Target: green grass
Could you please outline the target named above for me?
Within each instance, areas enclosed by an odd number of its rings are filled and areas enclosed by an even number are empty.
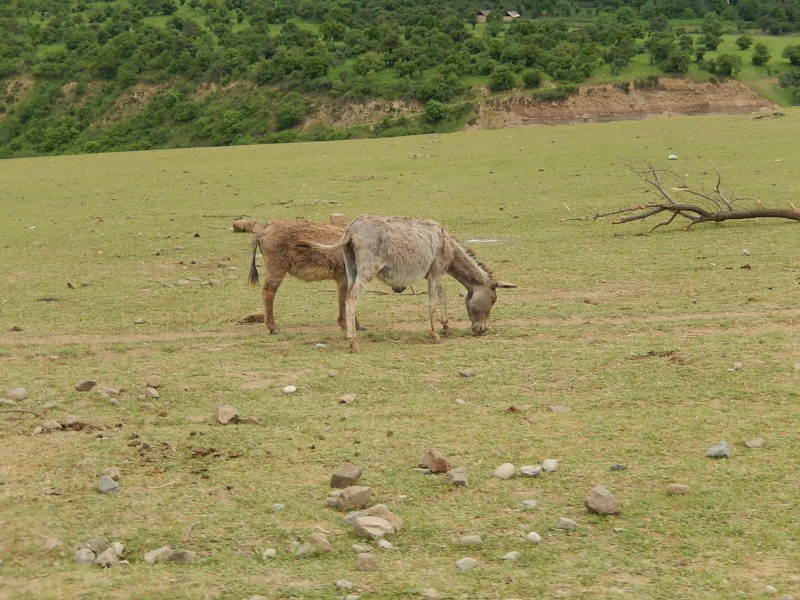
[[[578,216],[648,201],[652,194],[621,162],[631,160],[676,167],[693,185],[714,185],[712,160],[729,186],[772,207],[794,201],[800,190],[794,162],[800,110],[788,108],[783,118],[754,120],[749,116],[688,117],[563,127],[540,127],[360,141],[112,154],[0,161],[2,236],[0,247],[0,393],[22,384],[31,396],[18,407],[37,411],[52,404],[47,419],[76,415],[96,429],[31,436],[40,420],[15,421],[0,413],[0,506],[5,528],[0,540],[0,598],[96,598],[100,586],[110,598],[335,598],[338,578],[351,579],[362,598],[415,598],[428,586],[451,598],[753,598],[768,584],[797,597],[798,527],[790,515],[800,489],[796,480],[798,399],[798,260],[795,222],[759,220],[682,229],[677,223],[648,234],[649,224],[569,221],[565,204]],[[360,306],[362,354],[350,355],[335,322],[334,284],[285,281],[275,301],[279,337],[241,319],[262,309],[259,290],[245,285],[250,238],[230,231],[233,218],[304,217],[325,222],[332,212],[399,214],[434,218],[463,240],[495,238],[500,242],[473,242],[478,256],[519,289],[501,291],[488,337],[472,338],[456,281],[447,280],[455,337],[437,346],[426,341],[424,296],[368,294]],[[365,467],[363,482],[407,523],[391,552],[379,552],[379,572],[358,572],[350,545],[359,542],[325,503],[330,475],[344,459]],[[131,565],[104,571],[71,563],[73,545],[96,535],[125,542]],[[450,490],[441,477],[413,474],[416,457],[432,446],[469,471],[469,487]],[[562,461],[558,472],[535,480],[490,478],[498,463],[536,464],[551,456]],[[142,553],[166,543],[198,552],[199,562],[189,566],[143,564]],[[293,559],[287,546],[319,529],[328,530],[334,553],[320,558]],[[608,487],[623,503],[619,517],[587,515],[582,502],[596,484]],[[219,402],[233,405],[262,424],[212,428],[207,422]],[[116,408],[95,394],[74,392],[75,381],[90,377],[125,389]],[[103,497],[93,491],[102,470],[113,465],[122,471],[119,494]],[[141,409],[144,379],[155,372],[166,381],[151,409]],[[732,460],[711,461],[704,450],[724,438],[735,447]],[[453,563],[468,554],[482,562],[474,571],[459,574]],[[578,520],[579,529],[569,534],[551,529],[561,515]],[[484,546],[465,550],[456,540],[466,534],[482,534]],[[47,552],[41,549],[46,536],[58,536],[66,547]],[[665,496],[668,483],[686,483],[688,496]],[[279,556],[267,564],[258,557],[266,547],[278,548]],[[743,442],[759,436],[767,441],[761,450],[746,449]],[[523,553],[515,564],[498,560],[511,549]],[[194,449],[214,447],[218,456],[193,457]],[[537,547],[524,540],[534,529],[544,537]],[[541,503],[534,512],[519,507],[529,497]],[[353,404],[339,404],[339,396],[358,394]],[[548,411],[553,404],[571,407],[567,414]],[[646,355],[673,350],[680,359]],[[289,397],[280,391],[290,383],[299,391]],[[609,471],[619,461],[628,471]],[[475,377],[458,377],[469,366]]]

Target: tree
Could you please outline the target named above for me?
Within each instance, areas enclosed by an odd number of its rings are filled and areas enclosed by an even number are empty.
[[[424,108],[424,113],[425,121],[429,123],[433,123],[441,121],[447,116],[448,108],[446,104],[433,99],[427,101]]]
[[[517,86],[517,79],[512,69],[507,65],[500,65],[493,70],[489,77],[489,89],[493,91],[502,91],[511,89]]]
[[[353,65],[353,70],[357,75],[365,76],[371,71],[377,72],[384,68],[385,63],[383,54],[372,51],[368,51],[358,56]]]
[[[736,46],[743,51],[749,49],[752,45],[754,41],[752,36],[746,34],[740,36],[735,42]]]
[[[544,73],[539,70],[532,70],[530,71],[526,71],[522,76],[522,80],[526,87],[531,88],[538,88],[541,84],[544,78]]]
[[[729,77],[734,75],[741,71],[743,64],[742,57],[726,54],[719,54],[716,58],[707,61],[706,66],[707,70],[723,77]]]
[[[791,45],[785,47],[782,53],[781,57],[788,59],[791,64],[800,66],[800,45]]]
[[[307,108],[306,103],[302,96],[295,92],[290,92],[284,96],[276,111],[276,127],[280,130],[289,129],[301,123],[306,114]]]
[[[717,49],[721,42],[721,39],[719,35],[712,33],[707,33],[697,39],[698,44],[704,47],[708,50],[713,51]]]
[[[755,44],[754,50],[751,59],[752,64],[756,66],[762,66],[766,64],[770,59],[771,55],[766,44],[760,42]]]
[[[676,47],[671,50],[666,59],[660,65],[665,72],[670,73],[682,74],[688,71],[691,60],[691,54],[678,47]]]

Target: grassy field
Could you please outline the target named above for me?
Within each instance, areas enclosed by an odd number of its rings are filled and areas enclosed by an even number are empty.
[[[750,115],[682,118],[563,127],[514,129],[375,140],[9,160],[0,162],[0,282],[0,393],[24,385],[29,395],[14,408],[48,413],[30,421],[21,413],[0,413],[0,598],[237,599],[343,597],[334,582],[346,577],[360,598],[415,598],[432,586],[445,598],[756,598],[769,586],[800,597],[797,460],[800,268],[796,223],[764,220],[698,226],[685,232],[677,223],[648,234],[650,225],[563,220],[570,217],[646,202],[653,194],[623,162],[674,167],[694,185],[714,186],[714,164],[729,187],[768,206],[785,206],[800,196],[796,162],[800,110],[787,109],[781,118],[755,120]],[[234,218],[298,217],[324,221],[334,212],[421,216],[438,220],[518,289],[501,291],[488,336],[473,338],[455,280],[447,280],[455,338],[434,346],[426,339],[424,295],[369,294],[361,305],[361,355],[350,355],[336,323],[334,285],[285,281],[276,299],[277,337],[243,319],[261,311],[260,290],[245,285],[251,237],[231,232]],[[388,551],[377,549],[379,571],[359,572],[351,545],[361,542],[326,503],[330,476],[345,459],[365,468],[361,482],[407,522]],[[124,542],[130,565],[106,570],[72,563],[73,547],[94,536]],[[413,473],[416,459],[433,447],[470,473],[467,488],[449,488],[442,477]],[[499,463],[537,464],[556,457],[561,468],[537,479],[497,480],[490,475]],[[605,485],[623,504],[619,516],[590,516],[582,503],[596,485]],[[141,555],[164,544],[197,552],[194,565],[145,564]],[[334,551],[319,557],[293,558],[289,545],[323,529]],[[218,404],[231,404],[261,424],[212,426],[207,422]],[[93,392],[75,392],[75,381],[88,378],[123,389],[116,406]],[[76,414],[88,428],[33,436],[34,426]],[[98,476],[111,465],[121,470],[118,494],[97,494]],[[733,445],[732,459],[708,460],[704,451],[722,439]],[[159,399],[140,400],[148,375],[164,378]],[[479,567],[460,573],[454,563],[465,555],[478,559]],[[673,482],[690,486],[689,495],[668,496],[664,488]],[[562,515],[579,522],[574,532],[553,529]],[[481,547],[461,547],[458,538],[481,534]],[[750,450],[743,442],[761,437],[765,447]],[[498,558],[514,549],[522,554],[514,563]],[[525,541],[532,530],[544,538],[538,546]],[[276,548],[276,559],[261,560],[262,549]],[[337,402],[345,393],[358,395],[350,405]],[[521,507],[526,498],[540,502],[534,511]],[[45,549],[52,536],[64,545]]]

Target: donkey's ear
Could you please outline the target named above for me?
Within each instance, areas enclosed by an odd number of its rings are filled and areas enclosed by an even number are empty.
[[[502,288],[506,289],[517,288],[517,284],[501,281],[496,281],[494,287],[497,288]]]

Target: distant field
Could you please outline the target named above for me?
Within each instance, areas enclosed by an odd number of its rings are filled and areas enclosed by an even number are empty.
[[[800,369],[800,257],[797,252],[797,222],[758,220],[682,229],[678,222],[648,234],[651,225],[564,220],[646,202],[655,197],[623,162],[673,167],[696,187],[716,185],[715,166],[735,193],[782,207],[800,198],[796,159],[800,108],[773,119],[754,119],[752,115],[696,117],[558,127],[539,127],[374,140],[2,160],[0,207],[0,393],[24,385],[30,397],[0,410],[48,411],[45,417],[0,412],[0,515],[0,598],[153,599],[341,598],[336,580],[349,579],[360,598],[417,598],[432,586],[445,598],[756,598],[771,584],[782,594],[800,595],[800,525],[791,517],[800,489],[796,475]],[[483,338],[471,337],[457,282],[447,279],[455,337],[437,346],[427,342],[423,283],[402,294],[368,294],[360,307],[362,354],[350,355],[337,325],[334,284],[285,281],[275,301],[280,336],[244,319],[262,310],[260,290],[246,285],[251,236],[230,230],[235,218],[303,217],[325,222],[333,212],[409,215],[437,219],[518,290],[502,290],[492,314],[492,332]],[[407,523],[387,551],[376,548],[378,571],[358,571],[352,545],[361,541],[326,502],[330,477],[344,459],[364,467],[363,484]],[[103,570],[72,563],[73,547],[94,536],[124,542],[130,565]],[[450,489],[442,477],[413,473],[418,455],[433,447],[470,474],[467,488]],[[537,464],[556,457],[561,468],[537,479],[491,477],[499,463]],[[623,504],[619,516],[589,515],[582,503],[596,485],[605,485]],[[141,555],[164,544],[197,552],[195,564],[145,564]],[[321,557],[293,558],[289,546],[324,529],[334,549]],[[212,427],[207,421],[218,404],[231,404],[261,424]],[[124,389],[115,406],[95,393],[74,391],[75,382],[88,377]],[[72,414],[91,427],[32,436],[34,426]],[[106,496],[95,491],[100,474],[110,465],[121,469],[120,492]],[[145,379],[156,373],[165,379],[158,399],[141,401]],[[723,439],[733,445],[732,459],[708,460],[705,450]],[[576,520],[579,528],[570,532],[553,529],[560,516]],[[457,540],[472,533],[483,537],[481,547],[463,547]],[[468,555],[480,565],[462,574],[454,563]],[[664,493],[671,482],[690,486],[684,497]],[[763,448],[748,449],[743,442],[763,437]],[[543,536],[538,546],[525,541],[531,530]],[[277,558],[261,560],[264,548],[276,548]],[[516,562],[499,559],[514,549],[521,553]],[[538,500],[537,509],[523,509],[522,500]],[[43,549],[52,536],[64,546]]]

